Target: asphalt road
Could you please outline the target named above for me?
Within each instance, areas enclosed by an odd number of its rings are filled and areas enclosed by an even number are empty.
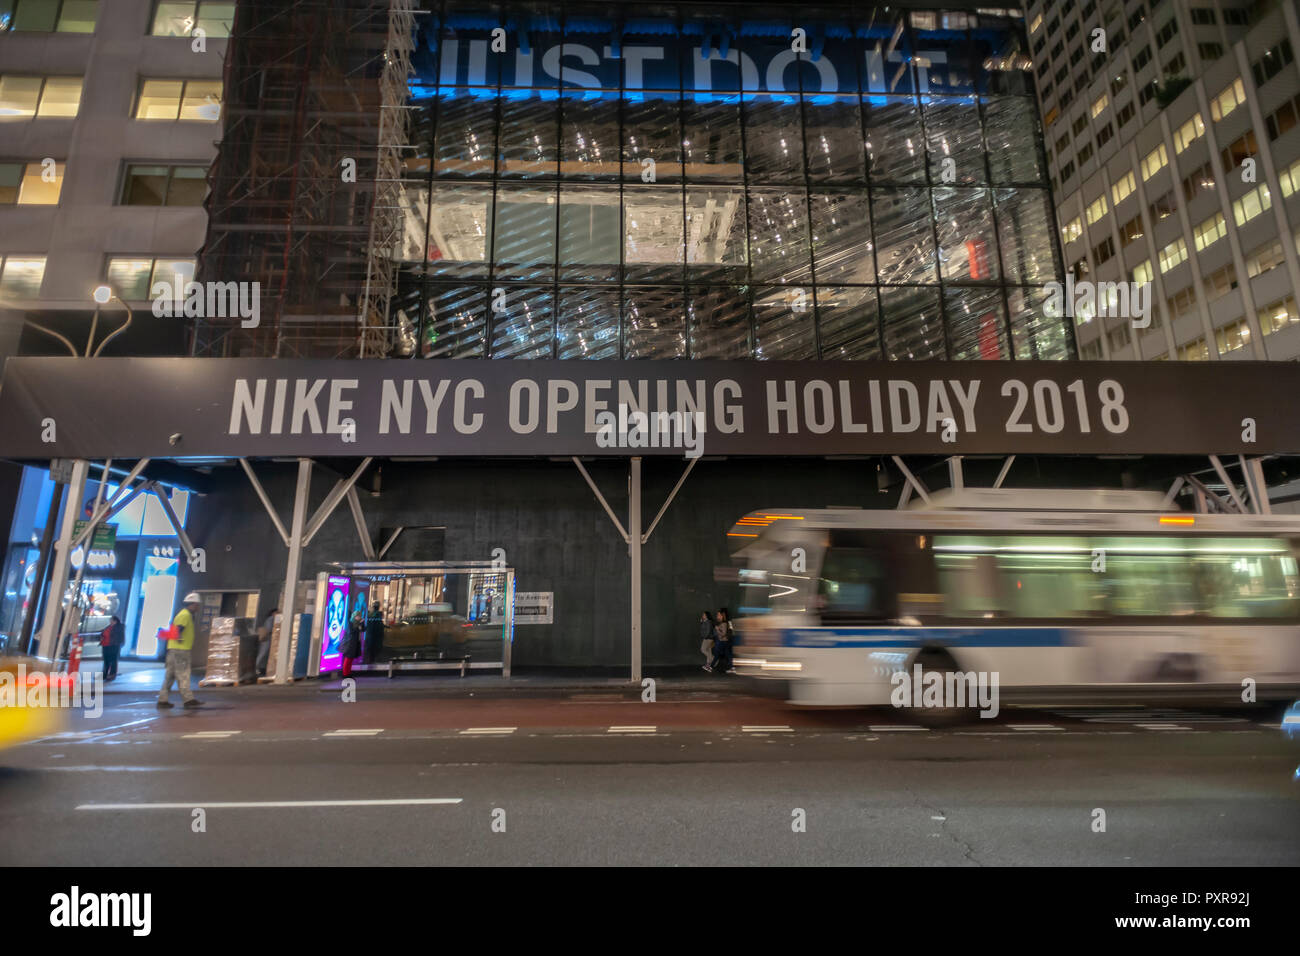
[[[890,711],[808,711],[713,691],[681,691],[644,705],[633,692],[609,692],[440,699],[402,694],[370,695],[346,705],[329,692],[275,696],[211,692],[200,710],[157,712],[150,699],[119,694],[97,720],[76,719],[65,732],[0,754],[0,864],[83,865],[615,864],[1278,865],[1300,864],[1300,744],[1279,733],[1273,711],[1065,707],[1006,711],[997,719],[945,730],[918,729]],[[1096,833],[1097,810],[1105,810],[1105,831]]]

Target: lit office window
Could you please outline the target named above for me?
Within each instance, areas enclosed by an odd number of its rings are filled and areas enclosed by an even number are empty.
[[[120,204],[125,205],[166,206],[200,206],[207,193],[206,177],[208,169],[204,166],[186,165],[142,165],[132,164],[127,167]]]
[[[82,91],[82,77],[52,77],[9,75],[0,75],[0,119],[8,117],[71,117],[77,115]]]
[[[1247,322],[1244,318],[1216,330],[1215,337],[1219,353],[1223,354],[1241,349],[1250,343],[1250,330]]]
[[[1185,241],[1180,237],[1159,251],[1159,266],[1162,274],[1167,272],[1187,259],[1188,255]]]
[[[1200,115],[1196,114],[1178,129],[1173,135],[1176,152],[1181,154],[1192,143],[1203,135],[1205,131],[1205,125]]]
[[[1129,172],[1112,184],[1111,191],[1113,205],[1117,205],[1130,195],[1136,189],[1136,178],[1133,172]]]
[[[1091,118],[1096,118],[1100,113],[1104,111],[1109,104],[1109,98],[1108,94],[1104,93],[1091,104],[1090,111]]]
[[[45,268],[46,257],[10,255],[0,258],[0,296],[13,299],[33,299],[38,298]]]
[[[1157,172],[1168,164],[1167,150],[1164,144],[1160,145],[1149,153],[1141,160],[1141,171],[1144,182],[1148,180]]]
[[[229,36],[234,16],[235,2],[158,2],[151,30],[153,36],[190,36],[195,28],[202,29],[209,38],[224,38]]]
[[[94,33],[99,7],[98,0],[17,0],[0,0],[0,32],[45,32]]]
[[[1234,82],[1217,95],[1210,103],[1211,116],[1216,122],[1221,120],[1232,112],[1236,107],[1244,102],[1245,98],[1243,81],[1238,77]]]
[[[109,260],[106,275],[109,282],[115,287],[122,298],[129,301],[149,300],[154,284],[161,282],[174,286],[179,278],[182,287],[194,278],[195,262],[194,258],[174,259],[157,259],[145,257],[114,257]]]
[[[1237,226],[1241,226],[1265,211],[1271,208],[1271,195],[1267,185],[1262,184],[1233,202],[1233,207],[1234,220]]]
[[[1268,335],[1291,324],[1300,322],[1300,313],[1297,309],[1297,304],[1294,296],[1288,296],[1283,299],[1269,304],[1257,311],[1257,315],[1263,335]]]
[[[1194,231],[1194,240],[1197,251],[1201,251],[1226,235],[1226,223],[1222,213],[1216,213],[1215,215],[1207,219],[1197,226]]]
[[[142,82],[135,113],[135,119],[154,120],[175,120],[215,122],[220,118],[221,104],[221,82],[208,80],[174,80],[152,79]]]
[[[54,205],[58,203],[64,174],[64,164],[57,163],[50,167],[48,173],[43,163],[0,163],[0,205],[14,204],[33,205]]]
[[[1279,172],[1279,178],[1280,188],[1284,197],[1289,197],[1294,193],[1300,190],[1300,160],[1298,160]]]
[[[1088,225],[1094,225],[1108,210],[1107,201],[1104,195],[1095,200],[1086,208],[1086,217]]]
[[[1153,279],[1153,272],[1152,265],[1149,259],[1138,264],[1133,270],[1132,275],[1132,281],[1139,283],[1150,283]]]
[[[1082,235],[1083,229],[1080,219],[1077,216],[1062,228],[1062,236],[1063,242],[1068,243],[1078,239]]]
[[[1198,338],[1177,349],[1178,361],[1207,361],[1209,357],[1208,346],[1203,336]]]

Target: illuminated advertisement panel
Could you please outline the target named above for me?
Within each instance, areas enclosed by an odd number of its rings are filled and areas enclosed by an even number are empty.
[[[349,608],[348,596],[350,579],[344,576],[329,576],[327,586],[319,667],[321,673],[341,668],[342,648],[346,636]]]

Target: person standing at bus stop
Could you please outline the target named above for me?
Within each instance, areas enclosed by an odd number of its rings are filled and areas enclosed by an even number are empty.
[[[184,607],[173,618],[173,629],[178,633],[176,638],[169,641],[166,656],[164,682],[160,690],[157,706],[161,708],[171,708],[169,697],[171,684],[175,681],[186,708],[199,706],[201,702],[194,696],[191,685],[192,650],[196,632],[195,616],[199,610],[201,601],[197,592],[189,592],[183,600]]]
[[[350,676],[355,659],[362,656],[362,635],[366,626],[364,610],[359,607],[354,613],[349,623],[341,652],[342,660],[342,676],[345,678]]]
[[[120,651],[125,641],[124,627],[121,621],[117,616],[112,616],[110,624],[102,631],[101,642],[103,661],[103,681],[108,682],[117,677],[119,656]]]
[[[380,603],[377,601],[372,604],[365,626],[365,635],[363,655],[363,663],[370,664],[376,662],[379,654],[382,650],[384,635],[384,623]]]

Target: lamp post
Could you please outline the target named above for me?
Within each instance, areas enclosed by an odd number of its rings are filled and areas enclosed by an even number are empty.
[[[120,297],[112,286],[107,284],[102,284],[94,289],[93,296],[94,300],[97,304],[92,321],[92,326],[85,353],[86,357],[98,357],[107,344],[130,327],[134,317],[133,311],[124,299]],[[100,307],[115,298],[121,304],[128,314],[127,321],[119,328],[108,335],[92,353],[91,349],[98,322]]]

